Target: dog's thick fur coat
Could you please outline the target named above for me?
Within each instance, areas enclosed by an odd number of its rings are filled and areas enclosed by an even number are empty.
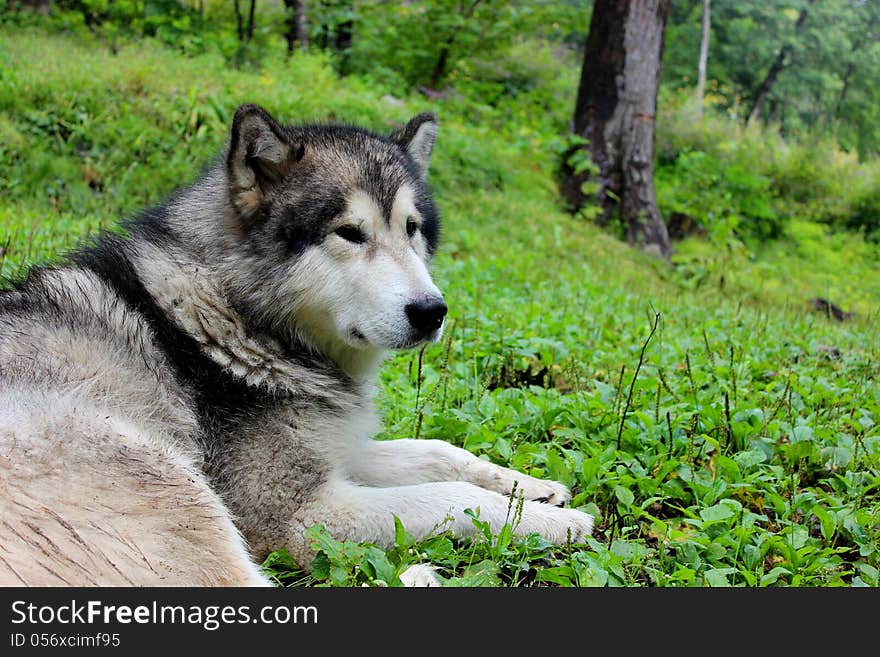
[[[34,268],[0,297],[0,585],[268,585],[257,563],[271,550],[284,547],[306,568],[314,555],[304,532],[318,522],[339,538],[393,544],[395,514],[417,539],[444,527],[463,535],[475,530],[464,509],[477,509],[497,532],[507,519],[513,486],[525,496],[517,532],[538,532],[551,541],[581,540],[593,529],[591,516],[562,506],[570,497],[565,487],[502,468],[445,442],[429,440],[375,441],[374,380],[384,352],[439,338],[446,307],[427,270],[438,240],[438,217],[425,180],[437,130],[434,115],[421,114],[389,137],[346,126],[283,127],[259,107],[239,107],[224,154],[198,181],[162,206],[127,223],[125,236],[106,235],[52,267]],[[418,569],[405,574],[406,584],[431,584],[430,570]]]

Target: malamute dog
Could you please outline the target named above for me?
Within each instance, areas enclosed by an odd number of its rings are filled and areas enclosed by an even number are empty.
[[[431,440],[376,441],[375,380],[384,353],[438,339],[448,307],[428,272],[438,239],[438,214],[425,180],[438,126],[433,114],[420,114],[388,137],[343,125],[282,126],[260,107],[245,104],[236,111],[224,153],[195,183],[161,206],[127,223],[124,236],[107,234],[55,266],[35,269],[0,295],[0,585],[269,585],[257,564],[269,551],[284,547],[306,568],[314,555],[305,530],[318,522],[339,538],[393,545],[395,514],[417,539],[444,528],[465,536],[475,530],[464,509],[476,509],[496,532],[507,520],[513,487],[525,496],[516,532],[538,532],[551,541],[582,540],[593,529],[590,515],[562,506],[570,497],[565,487],[492,464],[446,442]],[[434,584],[432,572],[422,567],[403,574],[408,584]]]

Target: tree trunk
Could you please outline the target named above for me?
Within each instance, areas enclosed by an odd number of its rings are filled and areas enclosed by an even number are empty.
[[[454,41],[454,35],[451,35],[446,41],[441,49],[440,54],[435,64],[429,83],[429,89],[436,89],[441,78],[445,75],[449,53]]]
[[[595,0],[585,51],[572,130],[589,143],[571,148],[563,160],[561,186],[562,194],[572,210],[578,210],[589,200],[582,184],[589,181],[598,183],[598,201],[602,210],[600,223],[605,223],[618,212],[624,222],[628,241],[667,257],[671,251],[667,228],[657,207],[653,176],[654,126],[665,30],[671,0]],[[571,159],[578,151],[590,157],[597,171],[577,171]]]
[[[748,114],[747,123],[751,124],[758,120],[762,111],[764,103],[769,92],[779,75],[786,65],[785,61],[791,49],[790,45],[787,44],[782,47],[764,79],[757,89],[752,106]]]
[[[842,84],[835,108],[835,119],[840,120],[843,106],[848,90],[851,77],[855,69],[855,65],[854,61],[850,61],[847,65],[842,80]]]
[[[852,76],[856,69],[855,56],[863,47],[865,40],[873,36],[873,29],[877,21],[877,15],[872,13],[869,18],[865,26],[864,34],[853,41],[851,50],[853,57],[847,63],[842,79],[842,85],[840,93],[838,97],[835,109],[835,119],[840,120],[841,114]]]
[[[703,0],[701,45],[698,64],[697,99],[697,104],[699,115],[702,116],[707,70],[707,65],[711,24],[710,11],[711,0]]]
[[[788,58],[793,46],[790,42],[786,42],[781,48],[770,68],[755,93],[753,103],[748,115],[747,123],[753,123],[759,119],[766,98],[782,70],[789,65]],[[794,29],[795,33],[799,32],[805,22],[810,8],[817,0],[808,0],[807,5],[802,8],[798,16]]]
[[[436,89],[442,78],[446,75],[449,56],[458,33],[458,28],[455,28],[448,36],[444,42],[437,60],[433,69],[429,83],[430,89]],[[462,16],[465,22],[471,20],[481,0],[474,0],[469,7],[464,8],[462,12]]]
[[[240,9],[239,0],[234,0],[234,9],[236,17],[237,33],[238,39],[240,43],[244,40],[244,36],[243,21]]]
[[[307,14],[306,11],[306,0],[283,0],[288,11],[287,24],[288,28],[285,36],[287,41],[287,48],[288,54],[292,53],[297,47],[304,50],[308,48]]]
[[[49,14],[51,10],[51,0],[17,0],[21,6],[35,11],[42,14]],[[16,0],[7,0],[7,8],[11,10],[16,3]]]
[[[353,44],[354,32],[354,22],[351,20],[346,20],[337,24],[334,40],[334,47],[337,52],[345,52],[351,49]]]
[[[248,24],[246,32],[246,39],[249,43],[253,36],[254,29],[255,25],[255,8],[256,0],[251,0],[249,13]]]

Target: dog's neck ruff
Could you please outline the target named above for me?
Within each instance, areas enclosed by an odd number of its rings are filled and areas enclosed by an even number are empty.
[[[250,386],[262,388],[272,393],[323,398],[337,405],[345,402],[341,393],[353,383],[358,383],[330,363],[305,363],[293,356],[289,347],[274,337],[253,332],[243,318],[232,306],[218,283],[209,275],[206,267],[180,253],[144,245],[132,259],[138,275],[155,302],[180,329],[196,341],[207,357]]]

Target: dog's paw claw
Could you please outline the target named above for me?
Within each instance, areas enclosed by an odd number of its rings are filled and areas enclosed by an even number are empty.
[[[559,482],[535,479],[517,481],[518,485],[514,492],[515,495],[522,495],[528,500],[557,507],[562,507],[571,499],[571,495],[567,487]]]

